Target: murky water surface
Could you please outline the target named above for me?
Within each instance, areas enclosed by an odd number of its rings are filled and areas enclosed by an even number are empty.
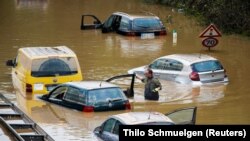
[[[56,140],[71,140],[82,141],[95,139],[92,133],[93,129],[100,124],[110,115],[125,112],[120,111],[93,113],[84,113],[64,108],[35,99],[25,99],[21,95],[14,92],[10,75],[11,69],[5,66],[5,61],[14,58],[18,48],[36,46],[49,46],[66,45],[77,53],[85,80],[102,80],[119,74],[123,74],[132,68],[150,63],[152,60],[164,55],[176,53],[202,53],[211,55],[219,59],[226,69],[230,81],[228,85],[217,85],[194,87],[187,85],[170,82],[162,81],[163,89],[160,93],[160,98],[159,102],[149,102],[144,100],[143,93],[143,84],[137,84],[135,91],[135,98],[130,100],[133,104],[133,111],[150,111],[154,110],[165,113],[178,108],[192,106],[198,106],[197,124],[250,124],[250,113],[248,108],[250,104],[249,72],[250,68],[250,38],[233,35],[230,36],[224,35],[219,39],[219,44],[209,52],[206,48],[201,45],[202,40],[198,37],[205,27],[200,27],[192,18],[184,16],[184,13],[179,13],[174,10],[158,5],[148,5],[139,1],[129,0],[109,0],[108,2],[101,0],[76,0],[72,1],[64,0],[0,0],[0,43],[0,92],[2,93],[22,109],[34,120],[40,125]],[[114,11],[134,12],[136,10],[149,11],[159,16],[163,21],[169,31],[167,36],[144,40],[137,37],[126,37],[113,33],[103,34],[98,30],[80,31],[80,20],[82,14],[94,14],[103,21]],[[177,32],[177,43],[173,45],[172,31],[174,28]],[[172,25],[167,22],[168,14],[173,16]],[[1,131],[0,140],[7,139],[3,131]]]

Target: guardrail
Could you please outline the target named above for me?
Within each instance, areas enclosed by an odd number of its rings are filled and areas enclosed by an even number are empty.
[[[3,125],[0,127],[4,127],[7,131],[9,135],[17,141],[53,141],[55,140],[51,137],[37,124],[22,111],[14,104],[9,101],[4,95],[0,93],[0,125]]]

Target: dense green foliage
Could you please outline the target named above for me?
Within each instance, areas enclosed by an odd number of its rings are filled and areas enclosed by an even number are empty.
[[[200,23],[205,24],[214,23],[218,27],[225,33],[235,33],[250,36],[250,0],[144,0],[147,2],[151,2],[161,4],[178,8],[183,8],[187,14],[192,15],[198,18],[199,18]]]

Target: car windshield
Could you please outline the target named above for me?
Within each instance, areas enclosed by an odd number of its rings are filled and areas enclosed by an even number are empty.
[[[133,23],[133,28],[134,30],[149,29],[160,29],[161,27],[161,23],[158,19],[152,18],[138,18],[134,20]]]
[[[106,88],[102,89],[98,89],[92,90],[88,92],[88,100],[89,104],[93,105],[94,104],[101,102],[109,102],[120,101],[126,99],[126,98],[123,93],[121,89],[119,88]]]
[[[46,58],[36,59],[32,61],[31,75],[34,77],[41,77],[63,75],[67,75],[76,74],[77,72],[77,66],[75,58],[71,57],[63,57],[59,58]]]
[[[220,62],[216,60],[209,60],[211,61],[206,61],[195,63],[191,65],[193,70],[193,71],[197,72],[201,72],[212,71],[219,70],[223,69],[223,68]]]

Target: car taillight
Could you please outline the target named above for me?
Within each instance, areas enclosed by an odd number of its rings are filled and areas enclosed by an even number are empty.
[[[26,92],[32,92],[32,85],[27,83],[26,84]]]
[[[134,32],[129,32],[128,31],[127,36],[135,36],[137,34]]]
[[[224,78],[228,77],[227,76],[226,69],[224,69]]]
[[[193,71],[194,72],[191,72],[189,76],[191,80],[196,81],[200,81],[199,74],[198,73]]]
[[[83,112],[93,112],[94,111],[94,107],[92,106],[84,106],[83,108]]]
[[[160,30],[159,35],[166,35],[166,31],[161,31]]]
[[[131,110],[131,105],[128,100],[125,104],[125,109],[127,110]]]

